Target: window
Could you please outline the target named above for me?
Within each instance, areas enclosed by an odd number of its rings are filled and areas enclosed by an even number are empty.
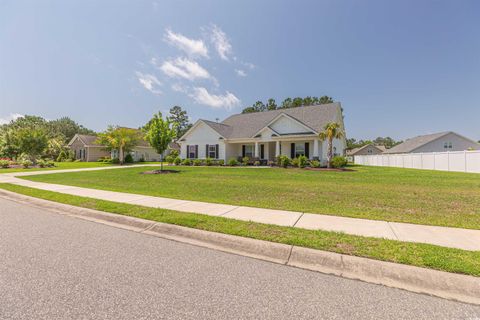
[[[305,154],[305,144],[303,143],[295,143],[295,158],[298,158],[300,156],[304,156]]]
[[[196,146],[194,145],[189,145],[188,148],[188,158],[193,159],[197,158],[196,151]]]
[[[444,145],[444,149],[452,149],[453,145],[452,146],[452,142],[445,142]]]
[[[254,145],[245,145],[245,157],[253,158],[254,156]]]
[[[211,158],[215,159],[216,157],[216,145],[209,145],[208,148],[208,157]]]

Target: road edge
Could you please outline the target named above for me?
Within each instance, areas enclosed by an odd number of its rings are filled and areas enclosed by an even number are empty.
[[[90,209],[64,204],[28,196],[0,189],[0,197],[9,200],[48,210],[57,213],[136,232],[198,246],[300,268],[381,285],[458,301],[480,305],[480,278],[472,276],[451,273],[418,267],[382,261],[289,245],[190,228]]]

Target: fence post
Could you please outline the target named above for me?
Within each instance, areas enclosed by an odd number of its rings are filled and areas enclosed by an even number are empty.
[[[447,153],[447,171],[450,171],[450,154],[448,150]]]
[[[464,150],[464,154],[465,168],[465,172],[469,172],[467,170],[467,150]]]

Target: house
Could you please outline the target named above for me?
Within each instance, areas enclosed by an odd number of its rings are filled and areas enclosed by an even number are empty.
[[[264,161],[273,161],[278,155],[284,155],[293,158],[304,155],[310,159],[317,159],[326,163],[327,155],[327,142],[319,140],[318,135],[328,122],[338,122],[344,131],[342,110],[340,102],[333,103],[253,113],[232,115],[220,123],[201,119],[196,122],[178,141],[181,147],[181,158],[196,158],[203,159],[208,158],[227,160],[231,158],[240,158],[247,157]],[[343,155],[347,141],[343,138],[333,140],[333,150],[336,155]]]
[[[409,139],[394,147],[385,151],[384,154],[418,153],[433,152],[458,151],[471,150],[480,150],[480,144],[474,141],[454,132],[449,131],[447,132],[443,132],[419,136]]]
[[[107,151],[105,150],[105,146],[97,143],[97,137],[93,135],[84,135],[76,134],[68,144],[68,146],[74,154],[75,159],[87,162],[97,161],[100,158],[105,157],[118,158],[117,150]],[[134,161],[139,161],[142,159],[146,161],[160,161],[160,156],[145,140],[140,140],[139,144],[130,152]],[[180,146],[176,143],[171,143],[168,148],[179,150]],[[168,154],[169,150],[165,153]]]
[[[103,145],[98,144],[96,141],[97,137],[93,135],[86,135],[76,134],[67,145],[73,153],[75,159],[87,162],[97,161],[100,158],[110,156],[110,152],[105,150]]]
[[[373,155],[380,154],[387,150],[384,146],[380,145],[368,144],[367,145],[349,150],[346,151],[346,154],[349,161],[353,162],[356,155]]]

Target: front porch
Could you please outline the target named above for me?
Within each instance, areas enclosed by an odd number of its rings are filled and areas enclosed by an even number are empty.
[[[228,142],[226,149],[226,159],[234,158],[241,159],[245,157],[248,157],[253,160],[266,161],[275,161],[278,156],[284,155],[292,159],[301,156],[305,156],[311,160],[321,160],[324,158],[322,150],[322,142],[317,138],[308,138],[304,137],[278,139],[274,139],[267,141],[264,140],[235,142]]]

